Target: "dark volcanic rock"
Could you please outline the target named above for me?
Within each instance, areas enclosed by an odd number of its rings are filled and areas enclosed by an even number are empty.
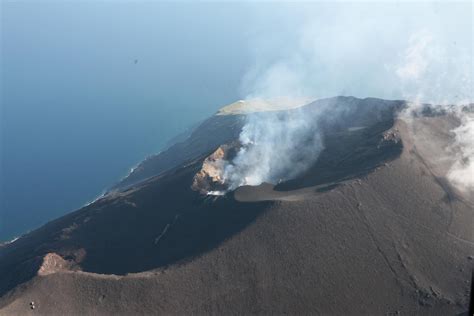
[[[109,190],[111,191],[120,191],[140,182],[157,175],[195,159],[215,149],[222,144],[226,143],[237,138],[244,123],[244,117],[240,115],[218,116],[214,115],[200,125],[185,139],[171,146],[167,149],[160,153],[149,157],[142,162],[126,177],[116,185]]]
[[[340,120],[319,122],[325,126],[326,148],[309,171],[297,178],[277,185],[265,184],[255,187],[242,187],[221,197],[206,197],[191,189],[194,177],[201,170],[204,161],[219,145],[219,139],[227,143],[237,137],[240,118],[215,118],[208,122],[220,122],[218,127],[200,126],[187,141],[143,164],[143,170],[122,184],[120,189],[75,212],[54,221],[0,248],[0,314],[150,314],[271,314],[374,315],[396,314],[409,315],[446,315],[464,312],[467,308],[470,272],[473,261],[467,259],[474,252],[474,221],[473,200],[450,186],[439,166],[431,162],[427,149],[417,139],[425,130],[428,135],[437,130],[447,143],[455,120],[440,124],[441,116],[421,118],[423,129],[415,130],[394,116],[404,102],[372,99],[336,98],[316,102],[309,106],[340,106]],[[208,143],[199,137],[209,137],[210,130],[219,135]],[[229,133],[224,122],[231,124],[236,130]],[[180,162],[173,161],[178,153],[183,153]],[[342,105],[352,105],[354,113]],[[137,179],[147,179],[130,186]]]

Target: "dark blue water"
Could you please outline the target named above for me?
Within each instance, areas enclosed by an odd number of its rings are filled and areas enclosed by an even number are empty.
[[[166,141],[192,124],[209,116],[221,106],[234,101],[239,97],[238,88],[247,63],[245,54],[238,49],[243,43],[243,37],[229,17],[235,13],[233,6],[188,5],[176,7],[170,4],[153,5],[72,3],[64,4],[58,2],[2,3],[2,114],[0,123],[2,130],[2,152],[0,240],[6,240],[32,229],[54,218],[80,207],[127,174],[130,168],[148,155],[159,151]],[[211,15],[214,19],[212,25],[206,22]]]
[[[135,1],[74,1],[25,0],[21,1],[3,1],[0,7],[1,42],[1,111],[0,240],[9,239],[87,203],[128,173],[129,169],[148,155],[159,151],[170,138],[212,114],[220,107],[250,94],[261,97],[305,95],[316,98],[343,95],[415,100],[422,97],[423,102],[446,102],[472,99],[472,78],[474,71],[472,43],[472,3],[464,3],[347,3],[337,2],[249,3],[180,1],[176,3]]]

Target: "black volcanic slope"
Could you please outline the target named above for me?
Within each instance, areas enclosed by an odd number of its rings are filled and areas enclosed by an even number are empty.
[[[215,115],[206,120],[193,131],[191,132],[189,136],[182,141],[172,145],[166,150],[156,155],[150,156],[138,165],[131,173],[112,188],[111,191],[124,189],[132,185],[171,169],[197,157],[214,149],[220,145],[238,137],[244,122],[244,117],[240,115],[219,116]]]
[[[337,120],[328,115],[314,121],[323,127],[326,147],[312,167],[298,178],[276,185],[264,184],[257,187],[242,187],[222,197],[206,197],[190,189],[193,176],[200,169],[203,159],[221,144],[235,139],[243,123],[242,116],[215,116],[196,129],[188,139],[149,159],[110,193],[96,202],[44,226],[0,248],[0,315],[139,314],[283,314],[357,315],[455,315],[467,311],[469,283],[474,253],[474,213],[472,196],[456,190],[445,180],[446,166],[432,158],[432,147],[422,140],[437,134],[437,145],[445,147],[451,140],[450,130],[458,124],[455,119],[446,115],[419,117],[409,124],[395,118],[404,102],[339,97],[315,102],[304,107],[309,116],[316,107],[337,108]]]

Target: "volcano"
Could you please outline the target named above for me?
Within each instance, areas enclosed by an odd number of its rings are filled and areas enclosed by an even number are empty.
[[[77,314],[124,315],[147,314],[305,314],[328,315],[453,315],[465,313],[468,309],[471,273],[474,263],[474,193],[454,187],[447,179],[451,156],[440,154],[454,142],[453,130],[460,124],[459,119],[449,113],[427,110],[406,120],[400,115],[408,106],[406,101],[391,101],[372,98],[335,97],[289,108],[245,107],[245,101],[226,108],[208,119],[163,152],[148,158],[98,200],[0,247],[0,315],[62,315]],[[239,136],[249,116],[256,112],[263,116],[300,110],[318,126],[324,146],[303,171],[286,179],[228,190],[220,175],[218,160],[232,160],[241,147]],[[207,194],[218,190],[222,195]],[[323,109],[323,115],[313,115]]]

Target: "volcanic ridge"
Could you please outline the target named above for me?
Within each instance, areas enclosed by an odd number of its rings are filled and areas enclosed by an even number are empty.
[[[241,103],[220,111],[163,152],[148,158],[97,201],[0,246],[0,315],[43,315],[96,314],[105,315],[158,314],[280,314],[353,315],[460,315],[468,309],[471,270],[474,264],[474,195],[451,184],[447,177],[451,158],[440,151],[454,141],[453,131],[461,122],[449,113],[427,110],[406,120],[402,114],[410,107],[406,101],[391,101],[372,98],[337,97],[310,102],[303,106],[277,107],[268,112],[260,103],[249,111]],[[278,180],[234,187],[226,170],[235,170],[236,161],[254,143],[244,143],[239,136],[253,114],[264,120],[267,115],[279,118],[291,115],[297,110],[317,129],[311,130],[308,140],[312,145],[314,136],[321,140],[321,147],[297,173],[287,177],[278,174]],[[308,159],[308,151],[293,154],[296,159]],[[425,142],[436,134],[436,145]],[[285,159],[277,155],[272,159]]]

